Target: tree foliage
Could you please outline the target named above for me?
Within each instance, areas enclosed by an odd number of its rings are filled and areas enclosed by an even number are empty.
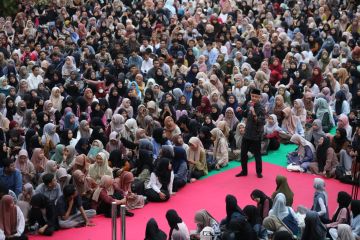
[[[0,0],[0,16],[3,17],[10,16],[14,16],[16,14],[17,10],[17,1],[15,0]]]

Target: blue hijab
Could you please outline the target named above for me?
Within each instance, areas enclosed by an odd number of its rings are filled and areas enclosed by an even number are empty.
[[[185,87],[183,93],[183,94],[186,98],[188,104],[189,102],[189,105],[192,98],[192,90],[191,88],[192,84],[187,82],[186,84],[185,82]],[[186,88],[190,87],[190,90]]]
[[[182,163],[187,162],[187,157],[185,149],[181,147],[176,146],[173,148],[174,152],[174,159],[172,164],[174,173],[177,173]]]
[[[70,123],[70,121],[71,117],[75,117],[75,114],[71,112],[69,112],[65,115],[64,122],[64,129],[69,129],[73,131],[75,131],[78,127],[79,125],[77,119],[74,123]]]

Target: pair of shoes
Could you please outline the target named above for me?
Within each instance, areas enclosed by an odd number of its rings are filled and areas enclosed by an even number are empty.
[[[259,178],[263,178],[263,175],[260,173],[258,173],[257,176]]]
[[[238,177],[247,176],[247,173],[246,173],[242,171],[234,176]]]
[[[126,209],[125,215],[129,217],[133,217],[134,215],[134,213],[130,212],[127,210]]]

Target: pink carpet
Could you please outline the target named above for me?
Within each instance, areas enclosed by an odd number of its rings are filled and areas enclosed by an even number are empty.
[[[249,163],[249,175],[244,178],[235,178],[234,175],[240,171],[240,168],[236,168],[188,185],[171,198],[167,203],[150,203],[142,209],[134,210],[135,216],[126,220],[127,229],[126,236],[127,240],[139,240],[144,239],[145,227],[147,222],[151,217],[155,218],[161,228],[167,233],[169,229],[166,221],[165,214],[168,209],[175,209],[186,223],[190,229],[195,229],[194,218],[194,214],[197,210],[205,208],[219,221],[225,216],[225,195],[232,194],[236,196],[240,207],[254,203],[249,196],[252,190],[257,189],[263,190],[266,194],[271,195],[275,188],[275,179],[276,175],[281,174],[287,176],[289,184],[295,194],[294,201],[294,209],[300,204],[310,208],[312,204],[312,198],[314,190],[312,186],[315,175],[288,172],[283,167],[279,167],[268,163],[264,163],[263,168],[264,178],[259,180],[256,176],[254,163]],[[95,227],[89,227],[58,231],[50,238],[53,240],[88,240],[111,239],[111,219],[106,219],[101,216],[94,218]],[[351,194],[351,186],[342,184],[338,180],[326,179],[326,187],[329,197],[330,216],[335,210],[337,205],[336,200],[338,191],[345,191]],[[45,239],[45,237],[37,236],[31,236],[30,240],[39,239]],[[120,228],[118,225],[118,239],[120,239]]]

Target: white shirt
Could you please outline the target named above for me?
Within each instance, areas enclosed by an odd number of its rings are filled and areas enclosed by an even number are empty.
[[[39,75],[35,77],[33,74],[34,73],[30,73],[29,77],[27,79],[29,87],[29,90],[37,89],[39,84],[42,83],[43,83],[43,79],[41,75],[39,73]]]
[[[152,67],[153,69],[153,59],[149,58],[148,60],[143,59],[141,67],[141,71],[144,73],[147,73]]]
[[[155,192],[159,193],[161,188],[162,188],[162,184],[160,183],[158,178],[154,172],[152,172],[150,178],[150,180],[146,187],[146,189],[150,189],[152,188]],[[174,174],[172,170],[171,173],[170,182],[168,186],[168,189],[170,196],[172,193],[173,186]]]
[[[25,227],[25,220],[23,214],[21,210],[18,206],[16,206],[17,212],[17,233],[12,236],[17,236],[17,237],[21,236],[24,231]],[[5,240],[5,235],[3,230],[1,228],[0,230],[0,240]]]

